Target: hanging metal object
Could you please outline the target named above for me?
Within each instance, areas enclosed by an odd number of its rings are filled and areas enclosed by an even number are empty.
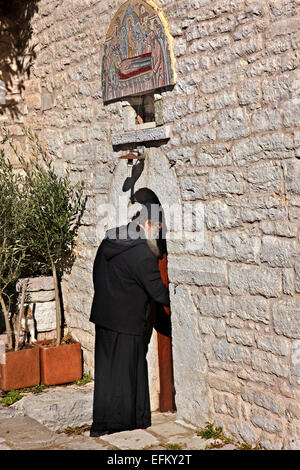
[[[132,177],[132,172],[134,164],[134,160],[144,160],[146,156],[146,148],[144,147],[139,147],[135,150],[133,150],[127,154],[120,157],[118,158],[121,159],[126,159],[129,161],[127,162],[128,168],[128,177]]]

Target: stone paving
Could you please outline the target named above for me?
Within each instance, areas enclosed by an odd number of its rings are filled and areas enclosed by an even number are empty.
[[[38,394],[28,394],[14,405],[7,407],[0,405],[0,450],[144,450],[164,450],[168,449],[203,450],[212,444],[221,444],[221,441],[210,439],[204,439],[197,435],[196,430],[187,423],[177,422],[176,413],[169,413],[152,412],[152,425],[145,430],[139,429],[132,431],[126,431],[103,436],[99,438],[90,438],[88,428],[79,435],[68,435],[65,430],[70,427],[69,422],[70,408],[76,410],[80,402],[84,404],[89,403],[89,397],[87,402],[82,401],[82,395],[91,396],[93,384],[88,384],[83,387],[77,387],[73,385],[61,387],[55,387]],[[65,407],[61,406],[64,401],[58,402],[59,392],[69,394],[69,401],[64,400]],[[53,422],[56,409],[59,416],[60,429],[55,429]],[[218,449],[227,450],[238,449],[235,445],[228,444]],[[38,411],[34,418],[27,413],[31,414],[36,404]],[[77,426],[81,428],[84,417],[81,416]],[[90,425],[91,421],[89,417],[91,411],[88,412],[86,425]],[[46,417],[49,413],[51,407],[51,419]],[[73,428],[77,427],[73,419]],[[66,420],[62,419],[65,411]],[[40,405],[44,403],[44,411]],[[24,400],[26,406],[21,406]],[[50,423],[46,425],[39,421]],[[32,409],[29,404],[31,400]]]

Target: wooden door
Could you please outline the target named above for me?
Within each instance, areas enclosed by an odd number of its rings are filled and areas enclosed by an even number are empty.
[[[172,411],[176,409],[175,402],[175,392],[173,370],[172,345],[172,338],[158,332],[158,357],[159,367],[160,389],[160,411],[163,412]],[[159,262],[159,268],[163,283],[168,287],[167,259],[167,255],[165,253],[164,256]],[[171,314],[170,309],[166,307],[163,307],[166,314],[170,316]]]

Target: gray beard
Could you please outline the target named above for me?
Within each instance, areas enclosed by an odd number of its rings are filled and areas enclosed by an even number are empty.
[[[157,241],[156,239],[146,238],[148,246],[152,252],[153,252],[156,257],[159,257],[160,255],[160,251],[158,246]]]

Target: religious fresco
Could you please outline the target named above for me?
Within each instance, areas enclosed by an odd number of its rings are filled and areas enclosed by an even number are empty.
[[[115,15],[110,26],[106,37],[102,67],[102,79],[103,101],[109,101],[128,96],[140,94],[171,85],[175,84],[174,59],[171,42],[171,37],[168,31],[166,22],[152,0],[129,0],[121,6]]]

